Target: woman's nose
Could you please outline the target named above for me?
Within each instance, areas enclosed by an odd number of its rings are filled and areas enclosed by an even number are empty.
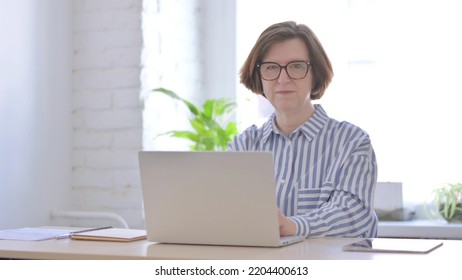
[[[280,74],[278,78],[278,82],[281,83],[286,83],[291,81],[291,79],[288,75],[287,70],[286,68],[282,68]]]

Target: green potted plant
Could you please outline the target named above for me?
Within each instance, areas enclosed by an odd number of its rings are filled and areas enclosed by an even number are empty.
[[[431,194],[432,202],[434,206],[434,210],[432,213],[434,217],[440,215],[447,221],[450,223],[462,223],[462,183],[454,183],[452,184],[447,184],[441,187],[434,189]]]
[[[235,110],[237,104],[229,99],[224,98],[218,99],[207,99],[201,108],[197,106],[193,103],[179,96],[173,91],[163,88],[157,88],[152,90],[154,92],[159,92],[184,103],[192,114],[189,121],[194,131],[175,130],[169,131],[160,135],[169,135],[173,137],[185,139],[194,143],[190,145],[190,150],[195,151],[223,151],[227,150],[227,145],[238,132],[236,122],[228,121]]]

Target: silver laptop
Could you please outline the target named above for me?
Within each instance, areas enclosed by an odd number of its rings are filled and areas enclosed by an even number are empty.
[[[268,152],[225,152],[141,151],[139,155],[139,159],[147,235],[147,240],[163,243],[250,246],[278,247],[305,240],[303,236],[280,237],[277,210],[273,160],[272,154]]]

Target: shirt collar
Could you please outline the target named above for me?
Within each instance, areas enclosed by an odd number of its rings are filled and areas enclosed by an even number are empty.
[[[319,103],[314,105],[315,110],[312,116],[303,124],[296,130],[293,133],[300,131],[306,137],[309,142],[316,137],[319,133],[324,125],[325,125],[329,118],[327,114]],[[268,120],[263,124],[262,128],[263,134],[262,141],[265,142],[269,139],[270,135],[275,134],[280,134],[275,122],[275,114],[273,113]]]

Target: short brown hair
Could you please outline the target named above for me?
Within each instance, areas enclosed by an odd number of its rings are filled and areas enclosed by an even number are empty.
[[[240,71],[240,82],[251,91],[255,93],[264,95],[262,84],[257,67],[258,64],[261,63],[269,48],[275,43],[281,42],[289,39],[298,38],[302,39],[306,45],[308,50],[313,77],[313,81],[314,85],[312,89],[311,96],[312,100],[320,99],[333,78],[333,71],[331,63],[320,42],[317,37],[309,27],[303,24],[298,24],[292,21],[285,22],[277,23],[270,26],[262,32],[248,56]]]

